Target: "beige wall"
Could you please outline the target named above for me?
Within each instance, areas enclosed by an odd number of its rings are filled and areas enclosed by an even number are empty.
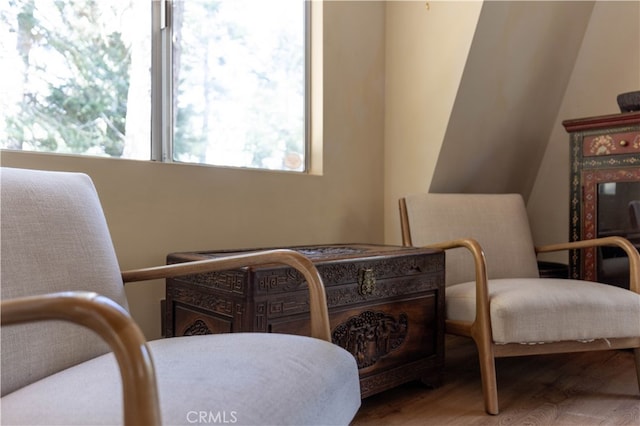
[[[93,178],[103,205],[121,267],[127,269],[163,264],[167,253],[177,251],[348,242],[383,242],[382,189],[383,185],[384,89],[384,3],[354,3],[326,2],[324,9],[324,135],[323,176],[229,169],[200,166],[27,153],[3,152],[0,159],[3,166],[86,172]],[[127,290],[133,315],[149,339],[160,336],[159,302],[164,296],[163,282],[128,284]]]
[[[397,201],[403,194],[422,191],[441,192],[519,192],[527,202],[535,240],[539,244],[566,240],[568,236],[568,137],[561,125],[563,119],[618,112],[615,99],[617,93],[640,89],[640,3],[626,1],[502,2],[431,2],[427,12],[423,2],[388,2],[387,9],[387,34],[385,136],[385,240],[391,243],[400,243]]]
[[[504,1],[485,1],[483,5],[449,122],[430,187],[430,192],[479,193],[519,193],[527,200],[536,178],[538,168],[543,158],[550,132],[562,101],[564,90],[570,78],[593,7],[593,2],[557,1],[550,2]]]
[[[569,137],[562,126],[562,120],[619,113],[619,109],[616,102],[616,96],[621,93],[640,89],[640,2],[623,1],[619,2],[608,2],[596,2],[588,27],[548,143],[528,205],[528,209],[534,233],[534,240],[539,244],[543,244],[567,240],[569,233]],[[564,254],[547,257],[552,260],[566,261],[568,255]]]
[[[535,180],[557,112],[588,22],[594,2],[537,2],[473,1],[467,2],[435,1],[427,9],[422,2],[388,2],[387,9],[387,34],[385,138],[385,237],[387,242],[400,243],[397,201],[401,196],[417,192],[492,193],[519,192],[527,199]]]
[[[384,187],[385,239],[388,243],[401,244],[398,210],[398,199],[405,194],[428,191],[454,103],[481,8],[483,2],[431,2],[428,10],[424,2],[410,1],[393,1],[387,3],[386,20],[386,86]]]

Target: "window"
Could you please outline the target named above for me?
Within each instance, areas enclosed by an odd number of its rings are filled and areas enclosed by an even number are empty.
[[[307,77],[308,3],[301,0],[188,0],[171,2],[130,0],[6,0],[0,4],[0,59],[4,65],[0,104],[0,136],[1,148],[207,164],[225,166],[298,171],[306,170],[308,91]]]

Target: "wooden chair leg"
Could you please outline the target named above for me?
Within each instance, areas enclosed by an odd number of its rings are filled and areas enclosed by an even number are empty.
[[[476,342],[479,358],[483,394],[485,409],[488,414],[495,415],[499,413],[495,360],[491,343],[479,341]]]

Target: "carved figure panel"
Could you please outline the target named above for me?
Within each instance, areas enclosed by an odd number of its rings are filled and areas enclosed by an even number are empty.
[[[337,326],[332,333],[332,341],[354,355],[359,369],[370,366],[402,345],[407,335],[408,327],[408,319],[406,314],[402,313],[397,318],[382,312],[365,311],[357,316],[350,318],[345,322]]]
[[[184,336],[203,335],[212,334],[212,332],[207,326],[203,320],[197,320],[187,328],[185,330],[183,334]]]

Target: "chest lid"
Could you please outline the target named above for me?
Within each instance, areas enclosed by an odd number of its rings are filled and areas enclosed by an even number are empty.
[[[322,277],[325,287],[354,283],[364,286],[364,292],[368,284],[376,280],[381,280],[426,274],[442,271],[444,267],[444,254],[437,250],[423,248],[367,244],[329,244],[319,245],[284,247],[276,247],[294,250],[308,257],[314,264]],[[241,268],[232,272],[245,278],[256,292],[278,293],[300,289],[307,286],[303,277],[297,270],[285,265],[268,264]],[[177,253],[173,253],[167,256],[167,263],[175,263],[187,261],[202,260],[277,248],[254,248],[256,249],[223,250]],[[211,275],[208,280],[214,279]]]

